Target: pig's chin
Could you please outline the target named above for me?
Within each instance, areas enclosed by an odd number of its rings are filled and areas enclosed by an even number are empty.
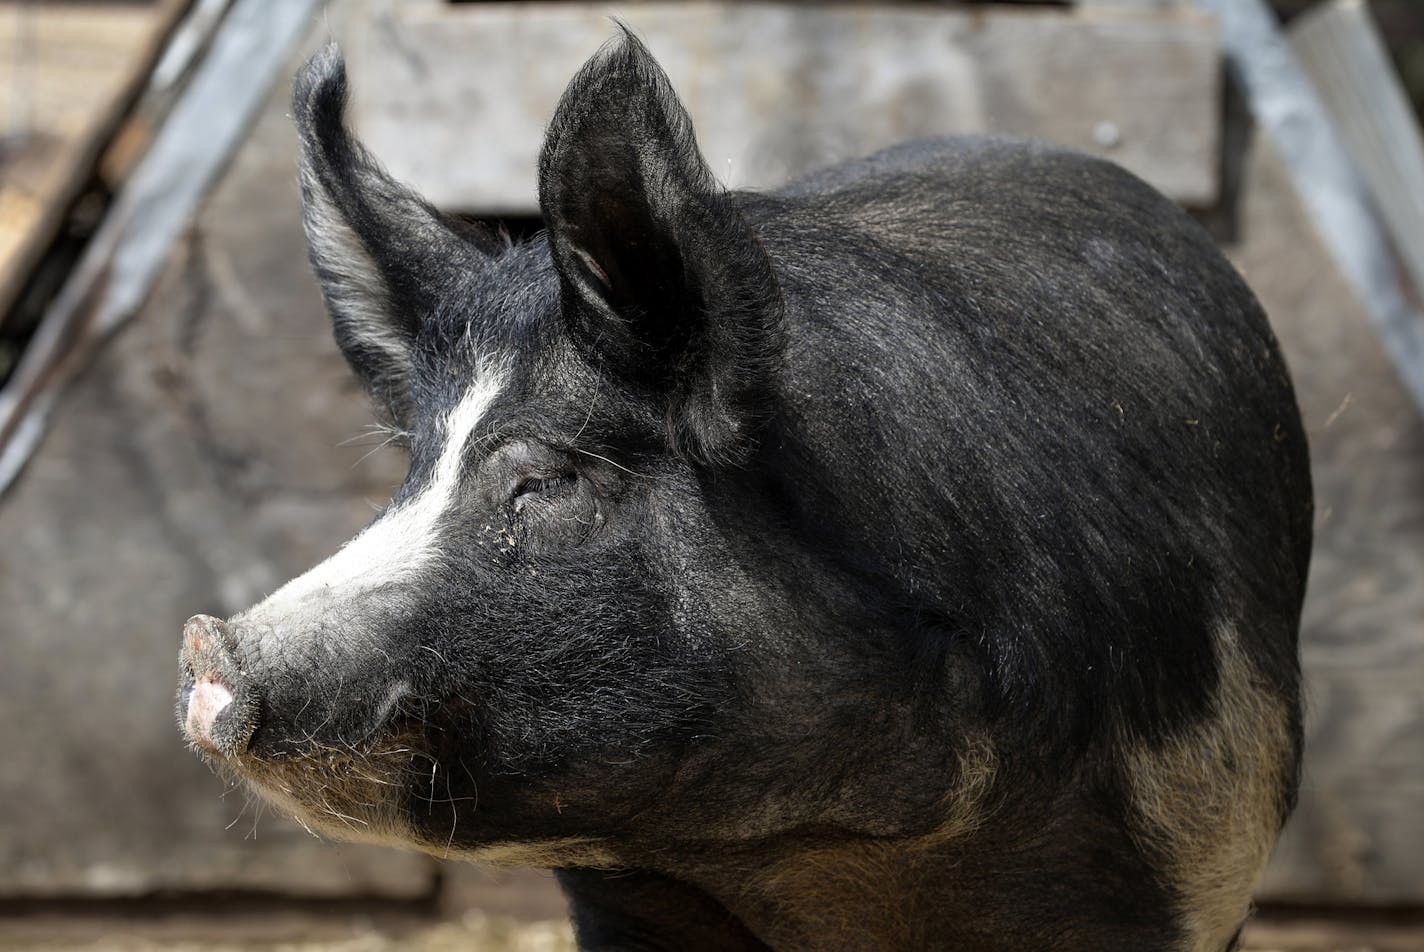
[[[497,865],[554,867],[576,865],[608,865],[614,862],[613,853],[601,839],[564,836],[513,840],[503,837],[473,843],[468,839],[471,804],[433,801],[412,794],[413,790],[428,788],[436,760],[422,750],[422,737],[414,731],[394,733],[363,751],[317,750],[262,759],[249,753],[225,758],[204,750],[208,760],[231,779],[246,783],[258,796],[314,834],[339,841],[370,843],[423,852],[442,858],[468,859]],[[440,824],[412,822],[410,809],[449,810],[448,831]]]
[[[433,760],[421,750],[420,738],[412,732],[395,732],[361,749],[320,748],[261,758],[247,751],[230,757],[207,757],[220,771],[244,783],[280,811],[288,814],[309,831],[337,840],[373,842],[417,848],[421,847],[408,816],[408,794],[420,774],[429,775]]]

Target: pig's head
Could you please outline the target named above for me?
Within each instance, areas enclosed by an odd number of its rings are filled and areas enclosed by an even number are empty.
[[[861,677],[871,661],[806,653],[820,635],[793,593],[834,611],[804,580],[804,567],[774,544],[779,487],[757,462],[783,356],[781,295],[764,249],[700,157],[688,118],[654,61],[627,35],[595,57],[571,83],[548,130],[538,173],[545,234],[519,245],[446,217],[386,175],[344,127],[344,64],[332,47],[315,56],[296,81],[306,235],[341,350],[410,454],[410,473],[380,517],[330,558],[231,620],[196,615],[185,627],[178,719],[195,747],[312,826],[336,835],[459,852],[519,844],[519,856],[553,862],[606,856],[613,840],[663,819],[708,833],[726,816],[726,836],[750,836],[857,812],[833,777],[810,806],[796,763],[835,752],[840,773],[858,773],[836,740],[864,692],[830,682]],[[788,693],[775,671],[793,671],[805,691]],[[821,694],[846,694],[841,714]]]

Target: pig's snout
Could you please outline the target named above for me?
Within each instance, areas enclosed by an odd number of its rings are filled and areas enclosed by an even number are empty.
[[[245,681],[235,656],[236,640],[229,626],[219,618],[196,614],[185,623],[180,658],[182,677],[177,714],[179,723],[189,740],[211,753],[227,758],[243,753],[253,730],[255,703],[250,686]]]

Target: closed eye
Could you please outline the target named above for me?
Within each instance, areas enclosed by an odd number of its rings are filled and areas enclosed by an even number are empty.
[[[576,481],[577,477],[572,473],[557,473],[551,474],[528,475],[519,480],[514,490],[512,498],[517,503],[527,497],[550,493],[571,485]]]

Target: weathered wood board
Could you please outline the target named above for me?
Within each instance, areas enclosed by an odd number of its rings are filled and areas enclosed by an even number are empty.
[[[1424,137],[1402,83],[1367,6],[1354,0],[1336,0],[1318,5],[1292,25],[1289,36],[1292,49],[1335,126],[1344,147],[1376,201],[1376,208],[1415,287],[1424,289]]]
[[[267,97],[259,119],[173,257],[155,294],[69,392],[34,460],[0,505],[0,798],[0,898],[58,896],[142,896],[156,891],[255,890],[298,896],[427,899],[435,886],[434,862],[420,855],[322,842],[213,775],[184,745],[173,716],[177,648],[183,619],[201,610],[225,615],[244,608],[330,553],[370,519],[404,471],[399,454],[341,442],[362,433],[371,413],[336,348],[306,257],[294,160],[298,149],[283,78]],[[289,76],[325,37],[319,24],[283,73]]]
[[[52,238],[68,206],[93,170],[103,147],[122,119],[122,105],[135,97],[158,54],[160,42],[186,4],[186,0],[154,0],[148,3],[87,2],[54,4],[0,1],[0,136],[6,136],[6,148],[0,152],[0,325],[19,288]]]
[[[109,952],[411,952],[577,952],[572,931],[564,917],[530,920],[488,912],[487,904],[455,916],[406,915],[391,917],[314,915],[281,908],[237,915],[202,912],[171,918],[114,915],[74,917],[57,913],[0,919],[0,948],[8,952],[69,952],[76,949],[100,949]],[[1424,947],[1424,928],[1416,919],[1400,923],[1384,912],[1375,917],[1343,917],[1339,920],[1301,915],[1266,915],[1255,918],[1244,931],[1239,952],[1417,952]]]
[[[43,319],[0,393],[0,493],[4,492],[30,456],[54,404],[72,378],[87,365],[96,348],[143,305],[162,272],[172,250],[245,135],[278,75],[286,76],[291,49],[305,33],[318,3],[314,0],[290,0],[275,8],[266,0],[237,0],[228,12],[205,57],[104,216],[48,306]]]
[[[1305,771],[1300,801],[1259,891],[1265,899],[1333,903],[1424,903],[1424,423],[1353,291],[1330,259],[1291,185],[1289,174],[1268,140],[1257,138],[1247,163],[1240,214],[1241,242],[1228,250],[1268,311],[1289,362],[1310,440],[1316,500],[1316,537],[1302,630],[1302,658],[1306,678],[1307,740]]]
[[[1109,156],[1185,204],[1208,205],[1217,197],[1220,85],[1219,47],[1211,18],[1191,9],[967,8],[931,4],[665,3],[446,4],[428,2],[375,3],[359,28],[344,37],[355,92],[352,109],[360,134],[397,177],[410,182],[439,205],[494,214],[531,214],[536,210],[534,171],[543,130],[569,77],[615,30],[608,16],[616,15],[642,36],[667,71],[693,117],[704,153],[717,176],[732,187],[771,188],[804,171],[910,139],[952,133],[985,132],[1042,138]]]

